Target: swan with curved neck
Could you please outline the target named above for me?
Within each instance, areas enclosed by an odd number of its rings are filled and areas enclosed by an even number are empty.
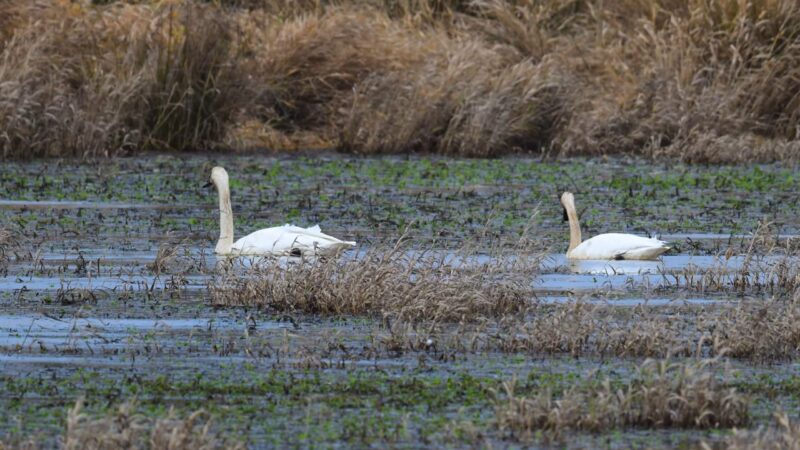
[[[591,260],[651,260],[656,259],[663,253],[670,249],[666,242],[657,239],[647,238],[630,234],[614,233],[600,234],[582,242],[580,225],[578,216],[575,206],[573,193],[564,192],[560,199],[568,218],[570,231],[570,240],[567,255],[568,259]]]
[[[213,167],[210,180],[207,186],[212,185],[216,188],[219,198],[220,226],[220,235],[214,252],[219,255],[281,255],[296,256],[325,255],[334,254],[357,244],[351,241],[343,241],[323,233],[318,226],[303,228],[288,224],[281,226],[262,229],[254,232],[234,242],[234,234],[233,215],[230,197],[229,178],[225,169],[221,167]]]

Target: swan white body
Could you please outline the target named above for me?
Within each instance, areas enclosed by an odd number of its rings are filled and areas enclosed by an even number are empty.
[[[621,233],[610,233],[598,235],[585,241],[581,242],[581,231],[577,213],[574,203],[574,197],[572,193],[566,192],[561,195],[561,202],[566,211],[570,228],[570,243],[567,253],[568,259],[591,260],[651,260],[656,259],[663,253],[670,249],[666,242],[656,239]]]
[[[297,256],[328,255],[335,254],[342,250],[355,246],[356,242],[348,241],[343,241],[323,233],[318,225],[308,228],[304,228],[288,224],[259,230],[239,239],[234,242],[233,217],[231,205],[228,174],[223,167],[212,168],[211,183],[216,187],[219,197],[220,221],[220,236],[214,252],[219,255],[252,255]]]

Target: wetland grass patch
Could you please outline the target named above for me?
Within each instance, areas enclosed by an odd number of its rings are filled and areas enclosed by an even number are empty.
[[[104,413],[91,413],[86,411],[84,398],[79,398],[67,413],[64,433],[58,439],[58,447],[67,450],[127,450],[142,449],[165,450],[220,450],[224,449],[241,450],[247,448],[240,442],[221,438],[213,431],[210,415],[202,408],[182,417],[172,407],[166,413],[148,414],[139,405],[135,398],[124,401]],[[51,444],[33,437],[24,440],[0,442],[0,449],[35,450],[42,448],[50,448]]]
[[[456,322],[464,320],[471,321],[481,317],[499,317],[524,311],[528,307],[530,296],[529,281],[537,271],[542,254],[535,251],[520,251],[511,263],[501,258],[489,263],[470,262],[476,256],[468,251],[458,252],[450,256],[409,249],[401,239],[394,247],[372,248],[364,256],[326,260],[288,262],[256,262],[244,274],[236,271],[216,276],[209,287],[213,304],[221,306],[255,306],[277,311],[332,315],[364,315],[404,321]]]
[[[739,245],[730,245],[723,255],[718,255],[713,266],[701,270],[693,264],[689,264],[676,271],[668,273],[662,272],[663,285],[659,288],[694,291],[702,293],[726,293],[739,295],[760,296],[768,295],[774,298],[794,299],[800,287],[800,267],[798,263],[800,256],[795,238],[780,239],[771,223],[761,222],[748,240],[741,241]]]
[[[86,449],[91,450],[129,449],[146,448],[154,449],[189,450],[244,449],[242,444],[221,441],[211,430],[211,422],[205,410],[198,410],[183,418],[178,417],[174,409],[170,409],[167,413],[154,419],[149,417],[138,411],[138,406],[135,399],[121,403],[116,410],[103,417],[94,417],[84,412],[84,401],[80,398],[68,413],[63,445],[65,449],[72,450]]]
[[[710,309],[690,306],[652,306],[642,305],[632,308],[622,308],[611,305],[576,301],[558,305],[530,305],[516,313],[499,317],[477,316],[458,324],[433,324],[422,326],[396,321],[389,328],[378,333],[373,341],[379,353],[398,354],[409,352],[440,352],[444,354],[466,354],[483,353],[526,354],[536,357],[551,357],[562,355],[577,357],[665,358],[670,357],[727,357],[760,363],[771,363],[790,360],[800,354],[800,333],[797,326],[800,310],[795,303],[776,301],[766,303],[754,300]]]
[[[597,432],[630,427],[657,428],[688,428],[692,429],[727,428],[745,425],[749,422],[749,400],[733,388],[726,387],[718,379],[714,370],[709,369],[710,361],[679,363],[666,360],[647,360],[639,367],[637,373],[621,385],[612,384],[608,378],[576,386],[558,396],[547,390],[530,397],[515,395],[515,381],[505,382],[503,395],[499,395],[495,405],[496,425],[502,432],[509,432],[514,439],[530,440],[538,432],[546,432],[557,436],[569,430],[581,430]]]
[[[732,437],[727,439],[720,445],[715,446],[704,442],[702,446],[703,450],[719,449],[728,450],[748,450],[752,449],[767,450],[800,450],[800,422],[795,418],[791,418],[785,411],[779,411],[774,414],[774,425],[769,427],[762,426],[755,430],[737,430]]]

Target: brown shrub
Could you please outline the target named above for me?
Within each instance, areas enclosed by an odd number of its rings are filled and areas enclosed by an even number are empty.
[[[341,109],[349,106],[353,87],[369,75],[379,74],[389,70],[402,70],[426,56],[418,37],[411,35],[409,30],[390,20],[385,14],[371,9],[355,8],[332,8],[318,16],[302,16],[283,24],[277,24],[269,16],[260,16],[260,29],[251,30],[252,56],[242,63],[242,69],[251,76],[250,85],[254,91],[248,114],[268,121],[277,128],[287,130],[313,130],[328,139],[334,138],[335,120]],[[259,15],[251,14],[243,19],[247,23]]]
[[[696,1],[688,2],[686,9],[675,7],[668,2],[649,2],[654,13],[628,15],[637,19],[629,32],[606,10],[599,10],[593,20],[614,30],[611,40],[598,46],[606,48],[606,73],[614,73],[614,78],[601,77],[592,87],[601,95],[592,95],[581,105],[561,140],[564,151],[582,153],[588,151],[597,153],[634,152],[682,157],[688,160],[713,162],[775,159],[789,141],[797,140],[798,110],[796,60],[800,55],[797,38],[800,27],[800,9],[795,1],[739,1],[727,0],[713,3]],[[760,137],[765,142],[741,154],[740,140],[751,141]],[[717,143],[707,150],[702,146],[710,140]]]

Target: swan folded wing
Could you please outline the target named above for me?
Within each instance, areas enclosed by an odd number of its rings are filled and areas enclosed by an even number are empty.
[[[653,259],[669,249],[666,242],[655,239],[628,234],[616,233],[609,233],[599,235],[585,241],[573,250],[572,254],[572,258],[591,259]]]
[[[240,254],[256,254],[295,255],[299,252],[304,255],[309,255],[319,253],[329,253],[346,247],[355,246],[355,242],[342,241],[334,237],[321,233],[318,226],[304,228],[287,224],[283,226],[259,230],[236,241],[233,245],[233,250]]]
[[[323,234],[319,225],[317,224],[313,226],[307,228],[303,228],[292,224],[287,223],[280,227],[290,232],[301,233],[308,233]]]
[[[654,259],[669,249],[669,247],[665,245],[659,245],[657,246],[647,246],[632,248],[615,255],[614,259],[635,260],[647,260]]]

